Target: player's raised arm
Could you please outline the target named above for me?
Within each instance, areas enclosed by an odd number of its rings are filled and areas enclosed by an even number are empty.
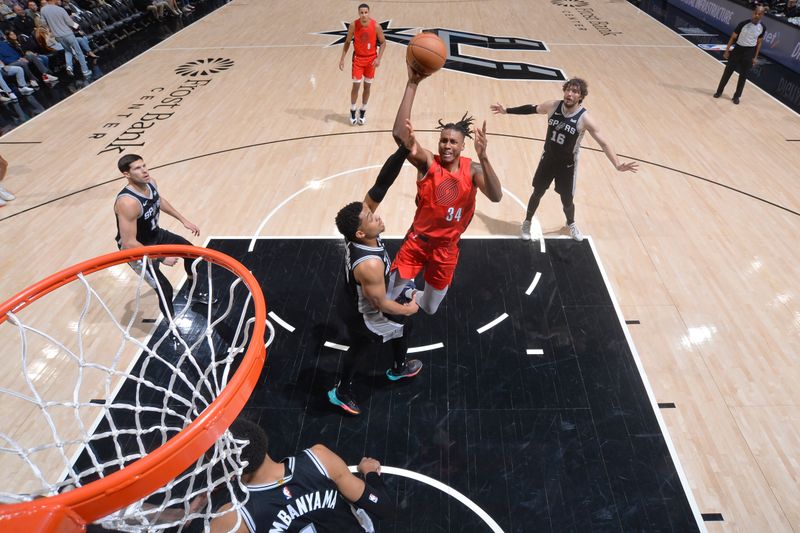
[[[485,196],[495,203],[501,200],[503,195],[501,183],[494,170],[490,162],[486,153],[487,142],[486,131],[486,122],[485,120],[481,128],[475,128],[475,149],[478,156],[479,164],[473,163],[471,168],[474,182]]]
[[[370,209],[374,213],[377,209],[399,174],[406,159],[411,152],[405,147],[401,145],[394,153],[387,158],[378,175],[374,184],[365,197],[364,202]]]
[[[430,151],[423,148],[417,143],[414,130],[410,120],[411,111],[419,82],[426,77],[414,70],[408,65],[408,80],[404,94],[395,119],[392,132],[394,138],[398,145],[406,146],[410,152],[408,160],[423,173],[426,171],[433,159],[433,155]]]
[[[601,148],[609,160],[614,166],[617,171],[622,172],[630,171],[633,172],[638,172],[638,163],[634,161],[629,161],[621,164],[613,147],[600,132],[595,122],[587,115],[584,120],[585,128],[595,140]]]
[[[508,107],[504,106],[499,103],[491,104],[489,109],[495,114],[516,114],[520,115],[539,114],[548,114],[555,109],[559,102],[556,100],[550,100],[537,105],[528,104],[515,107]]]

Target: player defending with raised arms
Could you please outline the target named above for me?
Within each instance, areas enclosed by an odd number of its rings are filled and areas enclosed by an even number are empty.
[[[503,195],[501,184],[487,156],[486,122],[480,129],[471,130],[473,119],[466,114],[456,123],[439,123],[440,133],[436,155],[418,144],[410,118],[412,108],[418,85],[425,77],[408,67],[408,80],[393,128],[394,139],[409,150],[408,160],[417,170],[417,207],[413,222],[393,263],[389,297],[397,298],[402,293],[408,297],[413,290],[413,279],[424,269],[425,290],[417,293],[417,303],[428,314],[435,313],[445,296],[453,278],[459,255],[459,239],[471,221],[475,210],[476,196],[478,189],[493,202],[499,202]],[[478,162],[461,156],[467,137],[471,138],[473,133]]]
[[[373,352],[377,343],[388,343],[393,348],[394,364],[386,373],[388,380],[395,381],[416,376],[422,370],[422,363],[416,359],[407,360],[408,337],[411,325],[410,316],[418,312],[418,306],[413,296],[410,301],[399,303],[387,297],[387,286],[391,261],[380,238],[385,226],[381,218],[375,215],[375,211],[401,170],[409,150],[402,146],[386,160],[375,182],[363,202],[353,202],[342,208],[336,216],[336,226],[345,239],[345,277],[344,290],[340,297],[339,311],[341,320],[348,329],[350,347],[344,355],[343,369],[334,388],[328,392],[329,401],[349,414],[358,415],[360,411],[353,389],[353,382],[357,369],[371,358],[366,356]]]
[[[380,66],[380,61],[386,47],[386,41],[381,27],[375,20],[370,17],[370,8],[365,2],[358,6],[359,18],[350,24],[348,30],[338,68],[343,71],[345,57],[352,40],[354,49],[352,61],[352,77],[350,123],[364,125],[366,121],[366,112],[371,90],[371,85],[375,75],[376,68]],[[363,80],[362,104],[357,116],[357,103],[358,93]]]
[[[555,190],[560,195],[563,209],[571,237],[577,241],[582,241],[583,237],[575,221],[574,197],[577,178],[577,168],[580,144],[584,132],[588,131],[599,145],[609,160],[619,172],[638,171],[638,162],[620,162],[614,149],[600,132],[599,128],[582,104],[588,93],[587,83],[583,79],[573,78],[563,84],[564,99],[547,101],[541,104],[507,108],[498,103],[489,107],[496,114],[548,114],[548,127],[542,156],[533,178],[533,190],[528,203],[526,217],[521,226],[521,236],[523,240],[531,240],[531,222],[541,199],[550,185],[555,179]]]
[[[364,476],[363,480],[351,473],[343,460],[335,453],[320,443],[280,462],[276,462],[267,454],[267,435],[259,425],[239,417],[231,426],[230,431],[236,439],[248,440],[240,459],[248,463],[242,474],[242,482],[248,487],[249,497],[245,505],[236,513],[229,512],[211,520],[210,533],[266,533],[272,531],[284,531],[290,533],[333,531],[339,532],[374,531],[372,518],[384,519],[393,516],[394,509],[380,474],[380,462],[365,456],[358,465],[358,473]],[[227,504],[219,510],[223,512],[231,507]]]

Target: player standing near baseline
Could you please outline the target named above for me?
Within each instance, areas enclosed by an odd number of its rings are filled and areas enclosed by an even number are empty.
[[[370,8],[365,2],[358,6],[359,18],[350,24],[348,30],[339,64],[339,69],[344,70],[344,60],[352,40],[354,51],[352,61],[352,80],[350,118],[351,125],[363,125],[367,122],[365,116],[370,95],[372,82],[374,78],[376,69],[379,65],[386,46],[386,42],[381,26],[369,16]],[[362,104],[356,116],[358,93],[363,80]]]
[[[584,132],[588,131],[599,145],[609,160],[619,172],[638,171],[638,163],[632,162],[620,163],[613,148],[601,134],[598,127],[582,104],[588,93],[587,83],[581,78],[572,78],[562,85],[564,96],[562,100],[550,100],[538,105],[529,105],[507,108],[498,103],[491,105],[490,109],[496,114],[548,114],[548,127],[543,152],[539,163],[533,178],[533,191],[528,203],[526,217],[521,226],[521,236],[523,240],[531,240],[531,222],[541,199],[550,185],[555,179],[555,190],[560,195],[563,209],[571,237],[577,241],[582,241],[583,237],[575,221],[574,197],[577,178],[577,167],[580,144]]]
[[[426,289],[417,294],[417,304],[428,314],[435,313],[445,296],[453,278],[459,255],[460,236],[467,228],[473,217],[478,189],[493,202],[499,202],[503,195],[501,184],[487,156],[486,123],[479,129],[472,130],[473,118],[465,115],[458,122],[445,124],[439,121],[440,134],[437,155],[419,145],[416,139],[410,117],[418,84],[426,77],[408,67],[408,80],[393,128],[395,141],[409,149],[408,161],[417,168],[417,207],[412,224],[394,260],[390,285],[390,298],[397,298],[402,293],[408,298],[413,291],[413,279],[423,269]],[[461,156],[467,137],[471,137],[475,134],[474,143],[479,162]]]
[[[142,246],[169,244],[192,245],[187,239],[159,227],[159,217],[162,210],[182,223],[193,235],[199,236],[200,228],[185,218],[164,198],[160,196],[156,183],[151,176],[141,156],[133,154],[122,156],[118,162],[118,168],[129,182],[117,195],[114,206],[117,225],[116,241],[120,250]],[[160,271],[158,262],[152,262],[156,280],[152,279],[149,272],[145,272],[145,279],[157,292],[160,285],[164,297],[164,301],[159,297],[159,306],[165,317],[174,316],[173,297],[173,289],[165,275]],[[184,268],[190,283],[193,278],[193,274],[190,261],[184,260]],[[168,257],[159,262],[167,266],[174,266],[179,259],[175,257]],[[194,292],[194,300],[207,303],[207,294]],[[138,274],[141,270],[141,263],[130,264]]]

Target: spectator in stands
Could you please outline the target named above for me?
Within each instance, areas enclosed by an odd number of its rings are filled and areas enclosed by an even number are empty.
[[[88,80],[92,74],[87,65],[85,57],[75,36],[73,30],[78,29],[78,24],[73,20],[69,16],[65,10],[56,4],[58,0],[47,0],[48,3],[41,10],[41,16],[44,22],[46,23],[54,37],[64,48],[67,73],[72,76],[72,64],[73,56],[77,58],[82,71],[83,78]]]
[[[15,16],[13,11],[9,5],[3,1],[0,1],[0,14],[3,20],[9,20]]]
[[[800,9],[797,4],[797,0],[788,0],[784,10],[784,15],[788,18],[800,17]]]
[[[16,65],[22,67],[26,74],[31,75],[28,63],[33,64],[41,76],[42,81],[53,84],[59,80],[49,69],[49,58],[45,55],[40,55],[29,49],[26,49],[19,41],[16,32],[7,29],[5,32],[6,41],[0,41],[0,60],[9,65]],[[18,58],[12,61],[14,55]],[[27,40],[34,42],[31,38]]]
[[[20,93],[24,95],[29,95],[35,91],[28,83],[25,78],[25,74],[22,68],[18,66],[7,66],[0,60],[0,69],[7,75],[14,78],[16,82]]]
[[[0,103],[14,102],[18,101],[18,98],[8,85],[2,75],[0,75]]]
[[[28,36],[32,36],[35,25],[34,19],[28,15],[28,13],[19,5],[15,3],[13,10],[16,16],[12,21],[12,27],[16,33]]]
[[[27,5],[28,7],[26,12],[31,19],[33,19],[35,26],[38,27],[42,25],[41,19],[39,11],[39,6],[35,0],[30,0]]]
[[[147,12],[151,13],[156,20],[160,20],[164,16],[164,11],[167,7],[165,1],[158,2],[155,0],[134,0],[134,4],[135,8],[144,13]]]
[[[0,186],[0,206],[6,205],[6,202],[14,200],[16,197],[1,185]],[[0,155],[0,183],[5,178],[8,166],[8,162]]]
[[[52,35],[46,25],[35,28],[33,37],[39,47],[34,51],[40,54],[46,54],[50,55],[57,52],[63,52],[64,48]],[[87,57],[94,59],[98,57],[91,49],[87,36],[76,36],[79,45]]]
[[[737,86],[732,99],[734,104],[738,104],[750,70],[755,65],[762,44],[765,31],[765,26],[760,22],[766,10],[764,6],[757,6],[753,11],[750,19],[740,22],[734,30],[728,42],[723,56],[728,62],[725,68],[717,89],[713,96],[719,99],[734,70],[738,68],[739,74]],[[731,47],[736,43],[732,54]]]
[[[79,14],[84,11],[77,5],[69,0],[62,0],[61,7],[67,11],[71,15]]]

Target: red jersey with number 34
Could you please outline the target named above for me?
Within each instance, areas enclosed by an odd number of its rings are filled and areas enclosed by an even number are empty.
[[[353,23],[354,29],[353,43],[354,51],[354,56],[359,58],[372,57],[377,56],[377,35],[376,22],[374,19],[370,19],[366,27],[361,24],[360,19],[356,19]]]
[[[460,156],[458,170],[454,173],[445,170],[440,163],[440,155],[435,155],[434,160],[423,179],[417,181],[417,207],[413,223],[413,230],[432,239],[457,240],[466,229],[471,221],[475,209],[477,189],[471,176],[471,159]]]

